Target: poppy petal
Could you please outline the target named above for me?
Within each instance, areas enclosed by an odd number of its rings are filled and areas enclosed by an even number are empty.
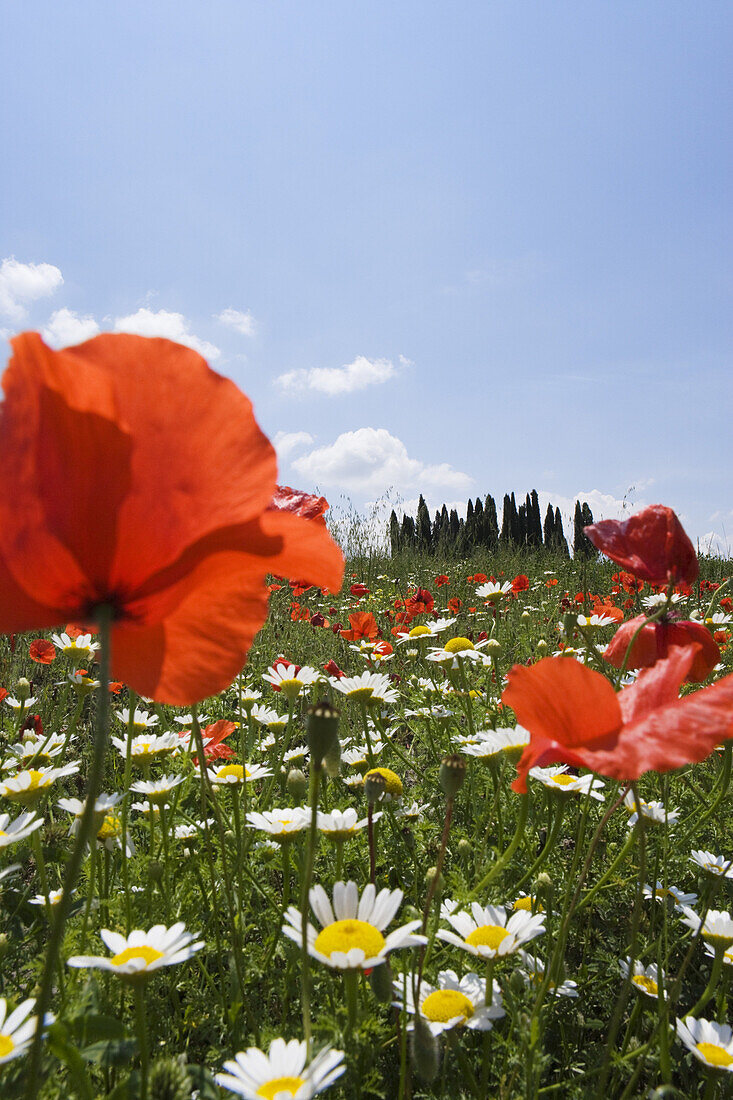
[[[584,533],[598,550],[640,578],[652,584],[666,584],[669,580],[690,583],[699,575],[699,566],[694,547],[673,510],[662,505],[653,505],[624,521],[603,520],[584,528]]]

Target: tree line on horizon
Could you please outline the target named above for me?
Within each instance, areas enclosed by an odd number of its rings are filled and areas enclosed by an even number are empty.
[[[392,557],[405,550],[459,557],[467,556],[477,549],[496,551],[502,546],[514,548],[543,549],[568,557],[570,553],[559,508],[549,503],[543,521],[541,515],[537,490],[532,490],[518,507],[514,492],[504,495],[501,526],[499,525],[496,502],[490,493],[484,498],[468,499],[465,518],[459,518],[456,508],[448,509],[446,504],[436,511],[432,521],[424,497],[420,495],[416,516],[404,513],[400,522],[393,508],[390,518],[390,542]],[[573,556],[594,556],[596,551],[583,532],[583,528],[593,523],[593,515],[587,502],[576,501],[574,515]]]

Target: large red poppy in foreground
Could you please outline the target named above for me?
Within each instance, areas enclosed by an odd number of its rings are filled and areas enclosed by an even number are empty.
[[[517,766],[518,776],[512,786],[521,793],[526,791],[526,775],[532,767],[562,762],[620,780],[635,780],[647,771],[665,772],[706,758],[720,740],[733,737],[733,674],[715,684],[679,699],[679,688],[689,674],[698,653],[698,646],[671,649],[669,656],[641,673],[637,681],[617,694],[607,678],[568,657],[546,658],[529,667],[513,666],[501,701],[513,709],[519,722],[532,736]]]
[[[584,533],[597,549],[639,578],[653,584],[663,585],[669,583],[692,583],[699,575],[699,565],[694,547],[673,510],[663,505],[652,505],[624,521],[603,520],[584,528]]]
[[[26,333],[13,340],[14,354],[2,379],[6,397],[0,409],[0,632],[48,628],[71,621],[92,622],[101,604],[112,608],[111,673],[145,696],[185,706],[224,689],[237,674],[267,611],[266,573],[302,577],[335,591],[341,584],[344,559],[323,524],[270,506],[276,489],[276,453],[255,422],[250,402],[232,382],[216,374],[195,351],[166,340],[104,334],[73,348],[52,352],[36,333]]]

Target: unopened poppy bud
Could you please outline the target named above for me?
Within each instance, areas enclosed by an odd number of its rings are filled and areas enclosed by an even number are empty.
[[[404,906],[402,910],[402,915],[407,922],[410,922],[421,918],[422,915],[415,906],[407,904],[409,905]]]
[[[233,830],[230,829],[225,831],[224,836],[225,840],[229,843],[236,843],[236,836]]]
[[[164,874],[164,866],[160,861],[152,860],[148,866],[148,873],[153,882],[161,882]]]
[[[433,866],[427,869],[425,876],[425,882],[428,889],[432,888],[435,883],[435,890],[442,891],[444,884],[444,879],[442,873],[438,874],[437,867]]]
[[[168,1057],[154,1062],[150,1070],[149,1093],[151,1100],[189,1100],[191,1093],[191,1082],[185,1066],[175,1058]]]
[[[8,937],[6,933],[0,933],[0,959],[6,954],[8,947]]]
[[[548,649],[548,643],[544,638],[540,638],[536,644],[536,649],[537,653],[542,655],[546,653]]]
[[[511,991],[515,996],[520,996],[527,986],[524,979],[519,971],[515,969],[512,973],[509,982],[509,987]]]
[[[377,771],[375,770],[368,773],[365,778],[364,787],[364,792],[368,803],[374,804],[380,801],[383,797],[387,788],[387,780]]]
[[[377,1001],[384,1004],[389,1004],[393,997],[393,975],[388,961],[382,964],[373,968],[369,979],[372,990]]]
[[[545,872],[540,872],[534,881],[533,894],[548,897],[552,892],[553,884],[551,877]]]
[[[341,750],[339,739],[335,738],[333,744],[323,758],[323,762],[327,775],[331,778],[337,778],[340,772]]]
[[[332,748],[334,743],[338,738],[339,711],[326,700],[322,700],[308,708],[307,717],[307,739],[313,762],[320,762]]]
[[[295,802],[301,802],[304,800],[308,786],[307,780],[302,770],[295,768],[291,768],[288,774],[286,782],[288,792]]]
[[[469,840],[464,837],[459,840],[457,848],[458,849],[458,853],[461,859],[467,860],[471,857],[473,850],[473,846]]]
[[[442,759],[439,775],[440,784],[447,798],[454,798],[463,784],[466,773],[466,763],[464,757],[459,754],[452,754]]]
[[[437,1075],[439,1066],[439,1049],[437,1040],[422,1015],[418,1012],[415,1016],[411,1047],[411,1053],[413,1066],[418,1077],[427,1084],[431,1083]]]

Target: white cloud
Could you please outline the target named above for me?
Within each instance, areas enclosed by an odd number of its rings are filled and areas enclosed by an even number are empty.
[[[51,346],[55,348],[62,348],[80,343],[96,335],[101,331],[99,326],[92,316],[81,316],[66,308],[62,308],[53,312],[48,322],[42,331],[43,338]]]
[[[336,368],[314,368],[291,371],[278,377],[275,383],[286,393],[297,394],[309,390],[332,396],[342,395],[364,389],[371,385],[384,383],[396,374],[396,369],[391,361],[387,359],[370,360],[363,356],[358,356],[352,363]]]
[[[192,348],[208,360],[214,360],[220,357],[220,349],[214,345],[199,338],[189,331],[189,322],[182,314],[165,310],[153,311],[142,306],[136,313],[115,319],[114,331],[131,333],[144,336],[155,336],[164,337]]]
[[[316,484],[336,486],[346,490],[377,496],[391,488],[401,493],[444,489],[452,493],[467,492],[472,483],[472,478],[446,464],[426,464],[409,456],[404,443],[383,428],[364,427],[352,432],[342,433],[332,444],[320,447],[292,461],[293,468],[303,477]]]
[[[279,463],[281,464],[287,461],[289,457],[294,451],[300,447],[307,446],[314,442],[314,437],[307,432],[303,431],[288,433],[279,430],[272,441],[277,453]]]
[[[244,336],[251,337],[255,335],[256,331],[256,323],[254,317],[250,311],[243,312],[231,308],[227,308],[217,315],[216,319],[234,329]]]
[[[710,531],[702,535],[697,539],[697,549],[700,554],[728,559],[733,555],[733,547],[729,538],[717,532]]]
[[[63,278],[59,269],[53,265],[46,263],[22,263],[9,256],[0,263],[0,313],[8,317],[14,322],[21,322],[27,315],[26,304],[51,294],[63,284]]]

